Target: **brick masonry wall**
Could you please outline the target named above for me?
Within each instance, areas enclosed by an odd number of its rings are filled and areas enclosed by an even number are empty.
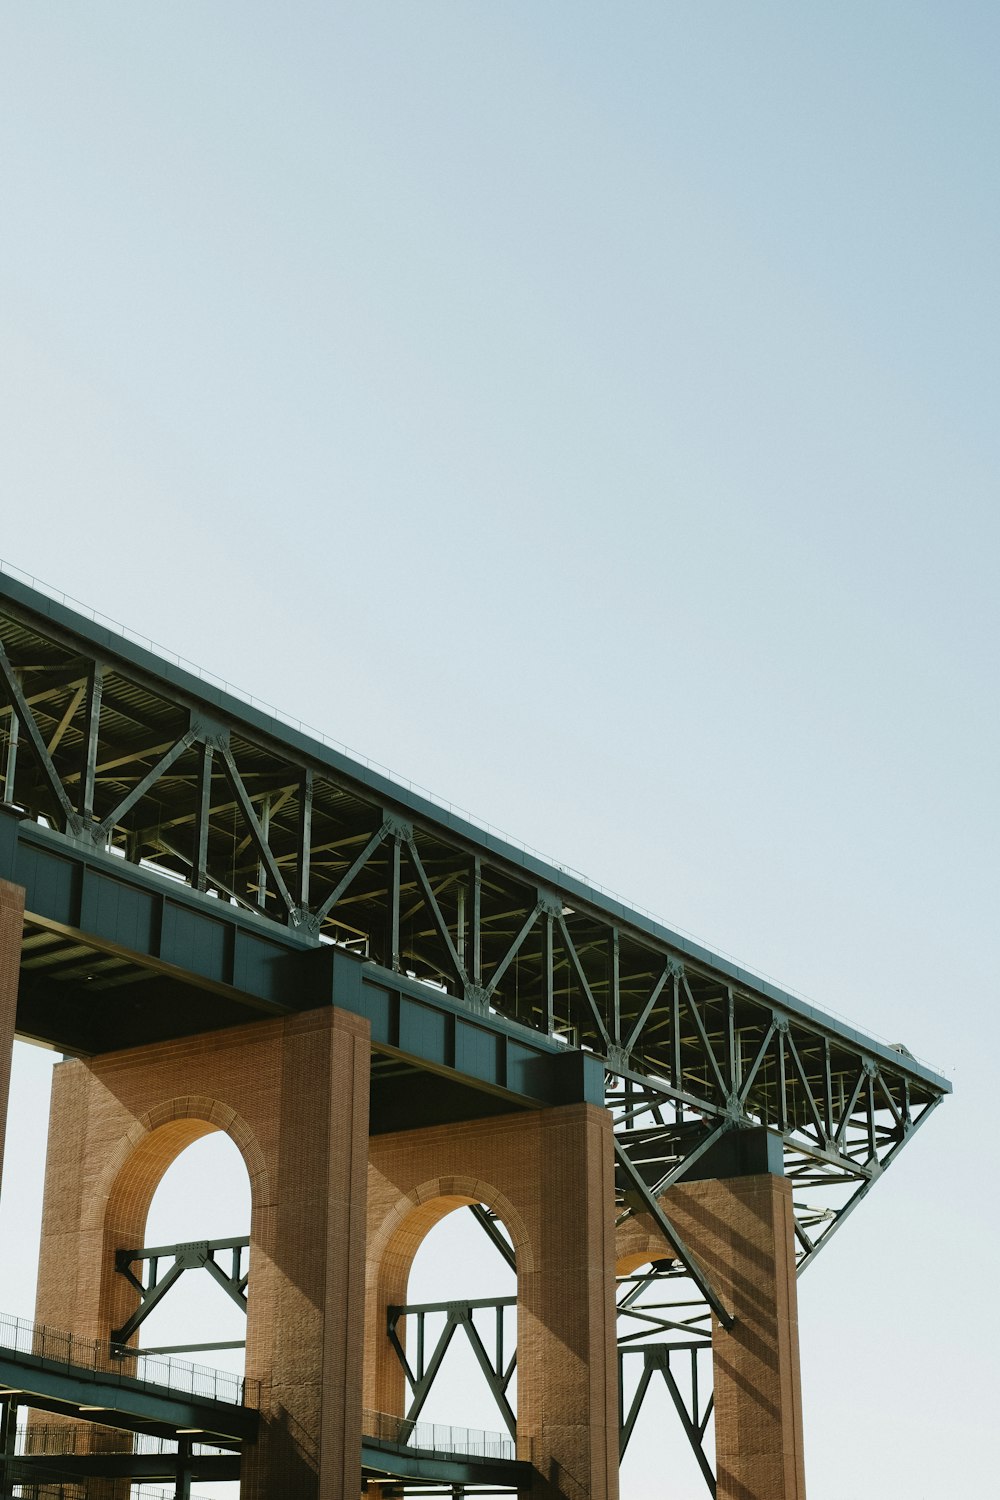
[[[735,1324],[729,1331],[713,1320],[713,1349],[718,1500],[805,1500],[805,1486],[791,1183],[784,1177],[763,1175],[677,1185],[664,1196],[662,1204],[687,1246],[705,1268],[722,1298],[735,1314]],[[646,1219],[633,1218],[620,1228],[615,1245],[620,1274],[670,1250]]]
[[[242,1152],[252,1184],[251,1281],[247,1335],[247,1375],[262,1381],[262,1437],[245,1455],[241,1493],[245,1500],[341,1500],[360,1492],[361,1390],[369,1049],[366,1022],[345,1013],[327,1009],[57,1066],[54,1077],[36,1317],[88,1337],[105,1338],[135,1308],[135,1294],[114,1270],[114,1249],[142,1245],[149,1204],[164,1170],[189,1143],[213,1129],[225,1129]]]
[[[402,1376],[385,1334],[387,1306],[405,1302],[409,1271],[416,1251],[432,1224],[461,1204],[483,1202],[496,1211],[512,1236],[518,1261],[518,1448],[542,1473],[538,1495],[576,1500],[616,1500],[618,1489],[617,1437],[618,1431],[613,1262],[613,1159],[610,1115],[590,1105],[570,1106],[372,1138],[370,1149],[366,1321],[365,1406],[400,1416],[406,1407]]]

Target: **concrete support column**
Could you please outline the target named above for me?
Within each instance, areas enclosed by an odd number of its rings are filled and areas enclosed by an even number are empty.
[[[2,1174],[9,1091],[19,978],[24,906],[24,891],[20,886],[0,879],[0,1182]]]
[[[54,1077],[36,1317],[43,1322],[103,1340],[136,1307],[136,1294],[114,1269],[114,1249],[142,1245],[149,1204],[165,1169],[191,1141],[218,1128],[226,1131],[240,1149],[250,1175],[252,1202],[247,1343],[247,1378],[261,1381],[261,1439],[243,1454],[242,1500],[353,1500],[360,1492],[361,1391],[369,1058],[367,1022],[330,1008],[57,1066]]]
[[[718,1500],[805,1500],[805,1487],[791,1184],[785,1177],[765,1174],[682,1183],[666,1194],[662,1205],[688,1246],[708,1272],[719,1293],[735,1315],[735,1325],[727,1331],[713,1319],[713,1346]]]
[[[532,1494],[539,1500],[617,1500],[617,1375],[614,1314],[613,1157],[610,1116],[602,1108],[581,1104],[372,1138],[370,1151],[365,1406],[398,1417],[406,1412],[402,1374],[386,1333],[386,1307],[406,1302],[410,1267],[421,1241],[436,1222],[459,1205],[483,1202],[495,1211],[511,1235],[517,1257],[518,1456],[532,1462],[539,1474]],[[461,1296],[460,1266],[455,1268],[455,1296]]]

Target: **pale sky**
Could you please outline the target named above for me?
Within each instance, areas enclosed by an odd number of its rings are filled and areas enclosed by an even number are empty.
[[[0,20],[0,556],[412,778],[877,1035],[904,1043],[956,1083],[946,1102],[799,1285],[810,1500],[921,1500],[989,1492],[998,1325],[991,1066],[996,1055],[997,699],[1000,10],[988,3],[635,3],[373,0],[366,4],[5,3]],[[31,1314],[31,1207],[44,1149],[44,1058],[19,1056],[2,1221],[3,1309]],[[652,1440],[624,1471],[623,1500],[668,1491]],[[697,1478],[681,1478],[671,1500],[702,1500]]]

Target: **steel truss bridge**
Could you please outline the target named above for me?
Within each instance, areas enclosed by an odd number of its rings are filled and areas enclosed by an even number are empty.
[[[951,1088],[902,1046],[883,1044],[519,847],[341,752],[315,734],[0,571],[0,875],[27,890],[17,1033],[81,1057],[332,1003],[365,1016],[372,1026],[372,1133],[559,1104],[571,1096],[605,1104],[614,1120],[619,1221],[643,1213],[660,1228],[676,1255],[620,1285],[623,1445],[650,1389],[665,1390],[713,1487],[704,1441],[711,1413],[710,1371],[697,1373],[713,1313],[728,1327],[730,1311],[661,1208],[661,1195],[682,1179],[759,1169],[783,1171],[792,1181],[799,1272],[815,1259]],[[479,1340],[504,1420],[511,1351],[488,1355],[468,1303],[468,1315],[437,1307],[451,1330]],[[432,1361],[406,1371],[417,1418],[433,1377]],[[246,1293],[240,1265],[216,1277],[237,1300]],[[134,1267],[154,1252],[135,1249],[124,1271],[143,1284]],[[498,1247],[507,1242],[483,1210],[481,1222]],[[395,1312],[419,1323],[431,1310],[408,1306]]]

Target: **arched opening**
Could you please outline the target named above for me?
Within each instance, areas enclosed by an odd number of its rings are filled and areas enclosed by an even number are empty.
[[[517,1331],[517,1274],[497,1242],[499,1238],[513,1256],[510,1239],[499,1220],[489,1216],[489,1231],[475,1211],[480,1205],[450,1211],[427,1232],[414,1257],[407,1290],[407,1306],[430,1306],[437,1311],[407,1316],[407,1349],[412,1351],[422,1321],[424,1357],[427,1365],[448,1335],[449,1313],[441,1305],[469,1298],[469,1308],[450,1312],[453,1331],[420,1412],[421,1422],[501,1433],[509,1431],[509,1416],[516,1418],[517,1371],[514,1363]]]
[[[186,1145],[165,1170],[155,1190],[147,1214],[143,1249],[167,1249],[155,1267],[160,1275],[169,1274],[177,1259],[169,1253],[169,1246],[207,1246],[207,1252],[230,1283],[249,1272],[249,1248],[219,1243],[249,1238],[251,1213],[251,1185],[245,1162],[235,1142],[221,1129],[211,1128]],[[202,1253],[200,1248],[186,1257],[193,1263],[180,1274],[137,1331],[138,1347],[179,1351],[170,1357],[243,1375],[245,1360],[246,1314],[229,1291],[197,1261]],[[237,1500],[239,1482],[198,1481],[195,1488],[207,1500]],[[151,1263],[147,1262],[144,1280],[148,1280]],[[241,1346],[225,1348],[210,1347],[221,1344]],[[133,1497],[143,1492],[133,1487]]]
[[[369,1251],[365,1399],[366,1421],[391,1439],[394,1433],[413,1446],[436,1446],[460,1452],[487,1438],[496,1457],[514,1455],[517,1400],[518,1272],[531,1262],[525,1230],[512,1206],[479,1183],[480,1196],[420,1189],[412,1198],[398,1202]]]
[[[249,1267],[249,1246],[239,1246],[240,1261],[233,1263],[234,1246],[219,1246],[218,1241],[248,1240],[251,1220],[251,1179],[247,1161],[256,1167],[254,1144],[234,1116],[233,1135],[240,1134],[243,1148],[212,1119],[211,1101],[186,1100],[161,1105],[124,1138],[105,1172],[103,1193],[94,1194],[88,1209],[89,1228],[101,1231],[103,1265],[95,1334],[140,1354],[133,1367],[136,1376],[183,1389],[218,1388],[231,1400],[243,1373],[247,1319],[243,1299],[228,1295],[222,1281],[235,1293]],[[96,1424],[78,1438],[88,1452],[135,1452],[179,1463],[177,1443],[165,1438],[135,1437]],[[207,1500],[236,1500],[239,1482],[217,1475],[197,1480],[196,1491]],[[139,1480],[129,1486],[101,1481],[95,1493],[146,1495]],[[189,1365],[223,1372],[219,1377],[189,1372]],[[218,1263],[220,1277],[205,1270],[209,1258]],[[198,1439],[178,1436],[181,1447]]]
[[[190,1144],[166,1170],[154,1194],[147,1218],[144,1245],[150,1247],[218,1242],[249,1237],[251,1203],[249,1178],[240,1151],[224,1132],[217,1130]],[[206,1270],[193,1267],[183,1273],[144,1323],[140,1340],[142,1347],[185,1344],[195,1346],[182,1357],[243,1373],[244,1349],[210,1349],[211,1344],[246,1341],[246,1317],[232,1296]],[[234,1246],[214,1250],[213,1258],[227,1276],[232,1269]],[[248,1251],[242,1251],[239,1259],[242,1270],[248,1269]]]

